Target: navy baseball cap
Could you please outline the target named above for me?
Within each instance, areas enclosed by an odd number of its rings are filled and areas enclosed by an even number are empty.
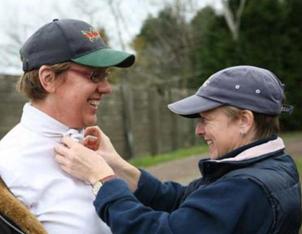
[[[73,19],[56,19],[51,22],[41,27],[26,41],[20,51],[21,59],[23,63],[23,70],[26,72],[38,68],[43,65],[50,65],[70,61],[83,65],[100,68],[107,67],[129,67],[134,63],[135,59],[134,55],[121,51],[112,49],[106,45],[101,37],[99,32],[95,30],[92,26],[85,22]]]
[[[169,104],[168,107],[174,113],[190,118],[195,118],[200,117],[200,113],[216,108],[220,106],[227,105],[249,110],[255,112],[273,116],[281,113],[282,112],[293,112],[293,106],[283,105],[284,97],[284,86],[275,74],[266,69],[252,66],[236,66],[221,70],[215,73],[207,79],[194,95],[185,98],[176,102]]]

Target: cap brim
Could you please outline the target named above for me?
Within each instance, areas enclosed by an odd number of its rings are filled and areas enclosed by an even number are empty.
[[[134,62],[136,57],[132,54],[127,53],[122,51],[114,50],[110,48],[103,48],[88,54],[71,60],[76,63],[88,66],[104,68],[102,67],[127,67],[131,66]]]
[[[200,113],[203,112],[210,110],[223,105],[222,103],[216,102],[206,98],[195,95],[191,95],[193,96],[190,96],[175,102],[168,105],[168,108],[173,112],[179,115],[189,118],[196,118],[200,117]]]

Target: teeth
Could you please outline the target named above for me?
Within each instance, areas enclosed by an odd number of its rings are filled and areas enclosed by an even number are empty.
[[[96,100],[89,100],[89,104],[94,106],[97,107],[99,105],[100,101]]]
[[[204,140],[207,142],[205,143],[209,145],[213,144],[213,141],[212,140]]]

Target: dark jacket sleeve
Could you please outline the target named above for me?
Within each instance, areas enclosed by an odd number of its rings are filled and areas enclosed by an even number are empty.
[[[167,182],[163,183],[153,176],[145,171],[141,169],[141,175],[138,184],[138,188],[134,194],[138,200],[146,206],[150,207],[155,210],[159,210],[171,212],[172,211],[179,206],[179,204],[183,197],[186,187],[174,182]]]
[[[177,208],[170,212],[155,210],[143,204],[137,199],[141,197],[144,204],[151,204],[158,200],[158,195],[155,191],[173,191],[175,188],[158,188],[160,181],[156,186],[152,186],[155,181],[151,181],[150,184],[146,184],[139,189],[146,189],[146,191],[136,191],[136,198],[128,188],[127,183],[120,179],[116,179],[106,182],[99,192],[94,203],[98,214],[110,227],[113,233],[118,234],[126,233],[137,234],[154,234],[158,233],[166,234],[170,233],[181,234],[185,233],[212,234],[261,233],[266,233],[272,221],[272,215],[269,203],[263,191],[254,183],[248,179],[236,178],[231,178],[206,186],[201,186],[195,191],[190,194]],[[164,187],[169,186],[168,184],[163,184]],[[161,207],[168,208],[161,204]]]

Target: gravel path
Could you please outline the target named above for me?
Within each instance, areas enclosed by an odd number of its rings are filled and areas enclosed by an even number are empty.
[[[168,162],[155,166],[146,169],[150,172],[150,173],[154,175],[158,178],[164,181],[169,180],[177,181],[181,183],[187,183],[195,178],[199,178],[200,174],[198,167],[198,162],[201,158],[205,158],[207,156],[205,155],[201,156],[192,156],[184,159],[176,160]]]

